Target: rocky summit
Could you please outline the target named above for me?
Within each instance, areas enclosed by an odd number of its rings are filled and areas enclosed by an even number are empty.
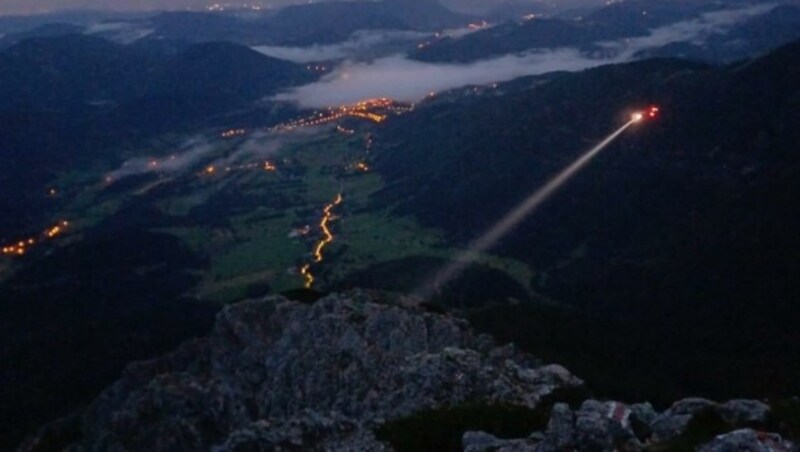
[[[699,398],[680,400],[663,413],[657,413],[649,403],[627,405],[614,401],[586,400],[576,411],[561,402],[553,406],[550,420],[545,430],[532,433],[524,439],[500,439],[485,432],[466,432],[463,436],[464,450],[468,452],[503,452],[526,451],[537,452],[578,451],[681,451],[720,452],[743,451],[759,452],[798,451],[797,446],[779,435],[752,428],[736,428],[743,425],[766,427],[770,422],[770,407],[761,402],[750,400],[733,400],[722,404]]]
[[[477,401],[536,407],[542,398],[560,388],[580,386],[583,382],[558,365],[545,366],[511,346],[497,347],[489,337],[473,335],[466,321],[417,309],[376,303],[362,292],[331,296],[309,305],[277,297],[231,305],[219,313],[213,331],[207,338],[186,343],[175,352],[160,359],[130,365],[118,382],[104,392],[80,419],[80,439],[70,446],[77,450],[267,450],[275,448],[311,448],[341,450],[382,449],[388,447],[376,441],[372,430],[385,422],[428,409]],[[48,439],[48,428],[22,448],[33,451]]]
[[[653,445],[677,445],[699,419],[714,416],[731,428],[703,445],[703,451],[749,450],[798,450],[779,435],[735,427],[767,423],[770,407],[760,402],[740,400],[719,404],[703,399],[687,399],[658,414],[649,404],[628,405],[617,402],[586,400],[572,408],[557,396],[583,387],[583,382],[560,365],[546,365],[510,345],[499,346],[488,336],[475,334],[464,320],[433,312],[406,299],[359,291],[330,295],[313,303],[303,303],[276,296],[230,305],[218,314],[213,331],[205,338],[187,342],[171,354],[155,360],[130,364],[119,381],[106,390],[85,411],[47,426],[24,443],[20,450],[187,450],[241,451],[280,450],[403,450],[379,433],[410,417],[438,410],[467,406],[508,406],[533,412],[545,408],[545,428],[521,439],[501,439],[487,432],[467,431],[458,439],[468,451],[642,450]]]

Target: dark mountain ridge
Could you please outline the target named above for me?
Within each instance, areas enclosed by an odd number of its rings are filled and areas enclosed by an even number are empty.
[[[81,33],[85,28],[77,25],[66,23],[50,23],[42,25],[27,30],[6,34],[0,38],[0,49],[5,49],[27,39],[42,37],[54,37],[72,34]]]
[[[716,67],[671,60],[655,60],[599,68],[572,75],[519,80],[497,88],[503,94],[465,101],[436,101],[388,125],[380,136],[383,146],[375,166],[392,182],[383,196],[375,199],[377,205],[395,204],[399,213],[413,213],[430,225],[446,229],[456,242],[466,243],[627,118],[634,109],[657,103],[664,113],[660,120],[629,131],[501,244],[498,251],[529,263],[538,272],[533,283],[546,297],[578,306],[597,316],[595,333],[608,330],[604,318],[620,319],[618,348],[603,351],[618,356],[641,356],[640,344],[669,343],[657,361],[627,363],[663,377],[663,388],[675,383],[676,394],[688,387],[720,393],[797,393],[798,366],[786,365],[788,356],[800,350],[795,302],[800,277],[800,212],[795,201],[800,192],[796,176],[800,166],[796,145],[800,140],[800,43],[796,42],[750,63]],[[495,325],[503,338],[531,344],[524,329],[516,330],[500,320]],[[696,386],[712,375],[732,375],[723,386]],[[579,346],[593,348],[612,339],[592,336]],[[723,357],[709,365],[709,355]]]
[[[643,1],[614,3],[584,17],[575,18],[549,17],[510,21],[463,37],[442,39],[411,54],[415,59],[432,62],[471,62],[513,53],[562,47],[576,48],[589,55],[605,52],[596,43],[647,36],[655,29],[682,22],[686,23],[685,29],[695,27],[690,21],[698,21],[704,13],[723,12],[754,5],[741,2],[721,4],[717,2],[664,2],[647,0]],[[800,38],[800,4],[786,2],[763,14],[748,18],[727,28],[691,41],[676,37],[676,41],[651,49],[645,49],[638,54],[638,58],[655,57],[677,57],[716,62],[729,62],[762,54],[774,48]]]
[[[75,164],[98,157],[110,146],[132,140],[142,140],[157,133],[172,132],[208,124],[233,110],[250,108],[257,102],[283,88],[309,82],[317,77],[302,66],[265,56],[246,47],[228,43],[214,42],[182,46],[160,43],[139,43],[127,47],[98,37],[73,34],[51,38],[37,38],[26,40],[0,53],[0,127],[5,131],[0,138],[2,152],[0,190],[10,195],[0,198],[0,209],[8,213],[0,220],[0,237],[30,228],[32,218],[48,201],[42,197],[43,185],[65,164]]]
[[[221,90],[231,102],[240,105],[244,102],[257,100],[282,88],[310,81],[316,78],[301,66],[266,56],[245,47],[230,43],[210,42],[184,47],[173,54],[165,51],[163,47],[146,45],[124,46],[96,37],[75,34],[51,38],[37,38],[23,41],[0,54],[0,110],[67,111],[74,114],[76,108],[90,108],[93,103],[120,105],[165,93],[173,93],[177,96],[201,96]]]
[[[282,10],[270,21],[269,26],[273,29],[274,40],[279,40],[278,45],[304,45],[332,43],[346,40],[354,31],[363,30],[390,29],[425,31],[464,26],[469,22],[469,18],[452,12],[443,7],[435,0],[416,1],[402,0],[391,0],[378,2],[365,1],[349,2],[330,2],[288,7]]]
[[[453,12],[443,7],[435,0],[422,0],[418,1],[400,0],[374,1],[363,0],[359,1],[334,1],[287,6],[274,12],[243,15],[213,12],[166,12],[150,17],[118,22],[129,27],[153,30],[143,41],[173,40],[190,42],[227,41],[248,45],[270,45],[305,46],[329,44],[345,41],[356,31],[379,30],[435,31],[466,26],[472,19],[468,16]],[[113,39],[116,33],[112,30],[103,35]]]

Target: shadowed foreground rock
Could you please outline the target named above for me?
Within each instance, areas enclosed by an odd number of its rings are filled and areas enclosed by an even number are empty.
[[[583,382],[559,366],[544,366],[510,346],[497,347],[489,337],[474,335],[465,321],[408,307],[379,304],[360,291],[342,295],[332,295],[310,305],[276,297],[236,304],[221,311],[210,337],[186,343],[175,352],[160,359],[130,365],[118,382],[104,392],[78,420],[77,432],[65,444],[73,450],[271,450],[277,448],[345,450],[381,450],[389,446],[376,441],[373,430],[387,421],[428,409],[474,402],[514,404],[534,408],[544,396],[563,388],[580,386]],[[52,436],[64,429],[57,423],[27,441],[21,450],[34,450],[57,441]]]
[[[544,415],[546,428],[519,439],[502,439],[485,432],[457,431],[465,451],[664,451],[670,450],[735,451],[797,451],[797,446],[776,434],[759,431],[769,427],[771,407],[756,400],[733,400],[722,404],[698,398],[680,400],[660,414],[648,403],[630,405],[612,401],[585,400],[574,407],[558,401],[558,394],[581,387],[583,382],[559,365],[545,366],[511,346],[498,347],[488,336],[474,334],[463,319],[428,312],[405,302],[379,303],[381,296],[355,291],[306,304],[276,297],[230,305],[218,314],[213,332],[207,338],[191,341],[163,358],[129,365],[121,379],[108,389],[83,412],[46,426],[20,448],[24,450],[199,451],[338,450],[353,451],[390,450],[392,446],[377,439],[380,428],[435,409],[478,404],[535,408]],[[416,436],[421,432],[411,429],[401,434]],[[414,428],[436,429],[430,422]],[[420,444],[423,450],[433,450],[430,445]]]
[[[571,451],[675,451],[726,452],[742,451],[757,452],[790,452],[798,450],[796,445],[777,434],[760,431],[749,428],[737,429],[738,425],[765,425],[768,421],[770,407],[761,402],[750,400],[734,400],[721,404],[704,399],[692,398],[679,401],[659,415],[648,403],[629,405],[613,401],[586,400],[574,413],[567,405],[559,403],[553,406],[549,423],[545,431],[532,433],[525,439],[500,439],[483,432],[465,432],[462,440],[465,452],[548,452]],[[722,430],[728,433],[714,434],[713,430]]]

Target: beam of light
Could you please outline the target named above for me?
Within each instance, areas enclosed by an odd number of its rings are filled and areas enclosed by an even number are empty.
[[[634,113],[629,121],[607,137],[554,177],[545,185],[533,193],[469,246],[469,248],[444,267],[430,280],[415,291],[415,295],[424,300],[429,300],[439,289],[459,277],[468,266],[480,254],[490,249],[522,221],[533,212],[601,152],[631,126],[642,121],[645,116],[641,113]]]

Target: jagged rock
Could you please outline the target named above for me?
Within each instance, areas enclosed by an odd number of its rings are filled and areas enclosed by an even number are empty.
[[[523,439],[511,439],[513,440],[500,439],[490,434],[483,432],[466,432],[463,436],[462,440],[464,452],[533,452],[538,451],[537,444],[543,439],[540,435],[534,434],[527,438]]]
[[[699,449],[699,452],[730,452],[735,451],[758,452],[796,452],[798,449],[796,445],[782,439],[780,435],[768,433],[758,432],[751,429],[741,429],[729,433],[717,436],[713,441]]]
[[[189,342],[162,358],[129,366],[120,380],[110,387],[89,407],[81,422],[82,438],[72,446],[78,450],[268,450],[278,448],[356,450],[374,450],[382,447],[371,431],[382,423],[428,409],[474,402],[515,404],[534,408],[543,397],[559,389],[582,385],[581,381],[561,366],[533,367],[539,362],[511,347],[497,347],[489,337],[474,335],[465,321],[417,309],[376,303],[369,294],[360,291],[330,296],[308,305],[278,297],[240,303],[221,310],[212,333],[206,338]]]
[[[341,295],[332,295],[308,305],[277,297],[239,303],[222,310],[209,337],[184,343],[177,351],[159,359],[129,365],[121,379],[96,399],[83,416],[74,416],[44,427],[38,436],[30,438],[20,450],[31,451],[66,442],[68,451],[109,450],[211,450],[215,452],[291,450],[382,451],[391,448],[376,438],[375,431],[385,423],[428,410],[467,403],[512,404],[535,408],[548,396],[583,383],[560,365],[544,365],[510,345],[499,348],[489,336],[475,335],[465,321],[415,308],[412,304],[380,304],[367,292],[356,291]],[[720,404],[702,398],[683,399],[659,415],[649,403],[629,405],[612,401],[585,400],[577,411],[562,403],[553,404],[546,430],[518,439],[501,439],[484,432],[466,432],[461,439],[466,451],[532,452],[589,451],[641,451],[646,445],[672,447],[695,417],[704,412],[720,418],[730,429],[767,424],[770,406],[754,400],[733,400]],[[701,449],[705,452],[740,451],[796,451],[796,447],[779,436],[743,429],[719,436]]]
[[[765,423],[770,410],[769,406],[760,401],[740,399],[731,400],[723,404],[700,398],[689,398],[677,402],[669,409],[654,419],[651,425],[655,441],[668,441],[684,433],[692,419],[699,413],[706,410],[712,410],[733,428],[740,426]]]
[[[580,450],[613,450],[617,449],[632,450],[638,446],[638,441],[630,426],[629,419],[631,412],[627,406],[618,402],[601,402],[594,400],[586,400],[576,414],[575,428],[576,432],[576,442]]]
[[[736,425],[759,423],[765,423],[767,419],[770,410],[769,406],[762,402],[753,400],[735,399],[718,406],[717,411],[725,421],[731,424]]]
[[[567,404],[557,403],[553,407],[547,429],[544,433],[535,433],[525,439],[509,440],[502,440],[484,433],[471,433],[463,438],[465,450],[476,452],[488,450],[554,452],[567,450],[590,451],[634,451],[643,449],[642,445],[631,430],[629,419],[632,413],[629,407],[618,402],[602,402],[594,400],[586,400],[577,412],[573,412]]]
[[[303,449],[310,445],[314,445],[318,448],[324,450],[349,451],[378,451],[391,450],[375,438],[371,431],[360,428],[358,424],[346,419],[325,418],[316,413],[307,413],[307,417],[297,417],[287,420],[279,420],[271,422],[266,420],[259,420],[246,427],[230,433],[227,439],[222,444],[212,447],[211,452],[260,451]]]
[[[629,406],[631,413],[630,417],[631,429],[639,440],[639,441],[644,442],[652,436],[653,432],[651,426],[658,416],[658,414],[650,403],[637,403]]]
[[[600,450],[604,450],[613,448],[613,440],[611,436],[609,423],[606,417],[607,409],[602,402],[594,400],[586,400],[576,414],[576,439],[579,444],[587,444]]]
[[[641,422],[649,425],[654,422],[658,415],[653,406],[648,402],[644,403],[639,403],[630,405],[629,407],[631,411],[631,417],[636,419]]]
[[[464,433],[462,440],[465,452],[478,452],[489,449],[495,448],[503,441],[496,437],[486,432],[475,432],[469,431]]]
[[[700,411],[716,406],[715,402],[701,398],[689,398],[674,403],[667,411],[656,417],[651,426],[654,433],[654,440],[658,442],[663,441],[668,441],[682,434],[686,429],[693,416]]]
[[[666,411],[672,415],[693,415],[707,408],[710,408],[716,406],[716,402],[703,398],[687,398],[676,402]]]
[[[574,449],[575,445],[575,415],[567,404],[561,403],[557,403],[553,407],[545,436],[545,440],[540,449],[547,450],[567,450]]]

